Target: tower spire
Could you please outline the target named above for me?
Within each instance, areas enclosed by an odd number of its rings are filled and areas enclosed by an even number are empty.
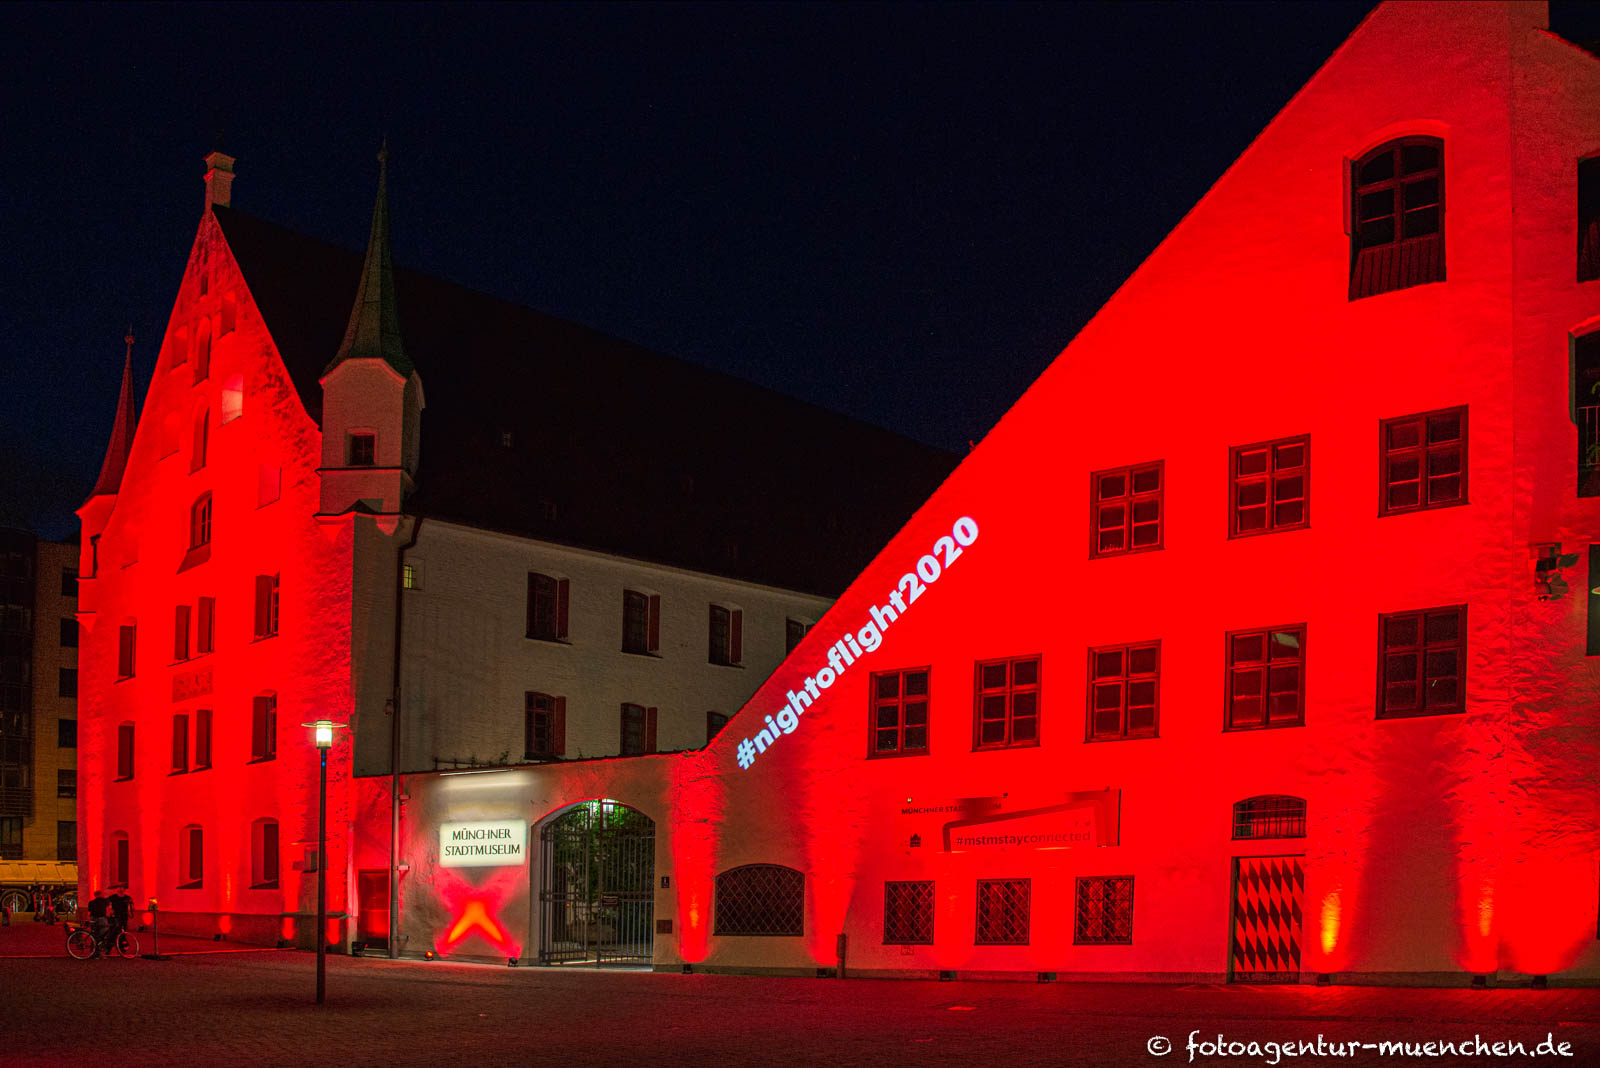
[[[324,370],[324,376],[347,359],[372,358],[382,359],[403,376],[409,376],[415,368],[404,350],[397,309],[386,197],[387,144],[385,139],[377,157],[380,165],[378,186],[366,256],[354,304],[344,337],[334,358]]]
[[[131,323],[125,338],[126,352],[117,410],[109,443],[100,473],[90,497],[118,493],[136,431],[131,364],[131,355],[134,339]]]

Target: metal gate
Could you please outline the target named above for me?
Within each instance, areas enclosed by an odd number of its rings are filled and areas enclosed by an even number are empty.
[[[541,964],[628,962],[648,962],[652,959],[654,924],[654,822],[642,813],[614,801],[583,802],[546,825],[541,832],[540,959]]]
[[[1301,901],[1304,890],[1304,873],[1301,856],[1236,858],[1234,864],[1233,912],[1229,975],[1233,982],[1268,983],[1296,983],[1300,979],[1303,920]]]

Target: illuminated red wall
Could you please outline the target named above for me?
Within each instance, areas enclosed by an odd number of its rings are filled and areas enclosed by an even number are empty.
[[[80,776],[81,880],[86,892],[107,887],[109,836],[120,830],[130,835],[130,892],[138,902],[159,898],[164,927],[262,940],[309,935],[310,925],[280,915],[315,913],[315,877],[300,870],[317,836],[317,755],[301,723],[325,715],[342,722],[350,719],[352,528],[316,523],[320,431],[304,410],[210,212],[205,213],[140,414],[138,432],[114,507],[103,497],[83,508]],[[346,892],[344,850],[349,838],[348,741],[340,742],[329,761],[330,910],[343,910]],[[172,715],[213,710],[212,769],[172,775]],[[216,598],[216,653],[174,662],[174,607]],[[251,824],[263,818],[278,820],[282,861],[278,889],[251,889]],[[277,758],[251,764],[252,697],[266,690],[277,693]],[[253,628],[254,575],[281,575],[279,636],[256,641]],[[191,503],[206,490],[214,494],[210,558],[185,566]],[[180,832],[193,823],[204,828],[203,886],[177,890]],[[196,383],[194,354],[175,362],[203,322],[220,332],[230,300],[236,309],[236,326],[213,341],[208,375]],[[118,723],[135,723],[136,773],[131,781],[115,782]],[[119,625],[138,620],[136,676],[116,682]],[[192,472],[193,414],[204,406],[209,425],[205,464]],[[281,469],[280,499],[262,504],[261,468]],[[242,389],[242,412],[223,423],[224,390]]]

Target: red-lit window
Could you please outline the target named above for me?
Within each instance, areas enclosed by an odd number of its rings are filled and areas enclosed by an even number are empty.
[[[1307,804],[1304,799],[1285,795],[1263,795],[1242,800],[1233,806],[1234,823],[1232,837],[1236,840],[1250,840],[1276,838],[1302,838],[1306,836]]]
[[[278,574],[256,576],[255,581],[254,637],[258,639],[276,636],[279,629],[280,590],[280,578]]]
[[[976,945],[1027,945],[1030,937],[1031,879],[989,879],[977,881],[977,909],[974,940]]]
[[[1087,740],[1094,741],[1157,737],[1158,729],[1159,667],[1160,641],[1138,644],[1090,648],[1089,653],[1089,696]]]
[[[180,866],[178,888],[183,890],[203,887],[203,831],[201,827],[192,825],[183,829],[180,836],[179,850]]]
[[[1600,497],[1600,331],[1592,331],[1573,338],[1571,346],[1573,395],[1570,401],[1577,428],[1577,497]]]
[[[1225,730],[1238,730],[1298,726],[1304,724],[1306,626],[1298,625],[1279,628],[1233,632],[1226,635],[1227,683],[1225,698]]]
[[[930,667],[921,668],[872,674],[869,695],[869,756],[923,755],[929,751],[929,689]]]
[[[1467,407],[1459,407],[1380,421],[1380,516],[1463,504],[1467,503]]]
[[[742,661],[742,611],[714,604],[709,609],[708,663],[721,665],[739,665]]]
[[[1466,605],[1462,605],[1379,616],[1380,667],[1377,718],[1394,718],[1457,713],[1464,711],[1466,659]]]
[[[1091,475],[1091,557],[1095,557],[1162,548],[1164,461],[1096,472]]]
[[[121,780],[130,780],[134,775],[134,725],[130,722],[125,722],[118,725],[117,771],[116,779]]]
[[[256,762],[276,759],[276,728],[277,724],[276,695],[271,692],[255,696],[252,703],[252,762]]]
[[[189,659],[190,653],[190,622],[191,610],[189,605],[178,605],[175,609],[174,636],[174,660],[181,661]]]
[[[109,886],[117,888],[126,888],[128,884],[129,868],[129,840],[127,834],[119,831],[112,834],[110,842],[110,859]]]
[[[120,626],[119,631],[118,662],[118,679],[131,678],[135,672],[136,632],[136,624],[129,623]]]
[[[215,623],[215,599],[210,597],[199,597],[198,602],[197,620],[195,632],[195,655],[210,654],[214,649]]]
[[[1577,278],[1579,282],[1600,278],[1600,155],[1579,161],[1578,168],[1578,241]]]
[[[348,467],[375,466],[375,434],[371,432],[353,432],[348,435],[347,445]]]
[[[252,825],[252,889],[268,889],[277,888],[279,884],[280,857],[279,826],[276,820],[268,819],[258,819]]]
[[[887,945],[932,945],[934,940],[934,882],[929,881],[890,881],[885,883],[885,898],[883,942]]]
[[[1114,877],[1079,877],[1076,881],[1074,944],[1097,945],[1132,944],[1134,880],[1132,876]]]
[[[1355,164],[1352,183],[1351,228],[1352,249],[1349,299],[1353,300],[1446,278],[1442,212],[1444,206],[1443,143],[1437,139],[1416,137],[1391,142],[1367,154]]]
[[[726,714],[713,711],[707,711],[706,716],[707,744],[711,742],[727,723],[729,718]]]
[[[531,760],[548,759],[565,755],[565,698],[536,692],[525,692],[525,758]]]
[[[212,341],[209,322],[202,322],[198,328],[195,347],[194,382],[198,383],[206,379],[209,373],[209,363]]]
[[[659,648],[660,597],[633,590],[624,590],[622,651],[639,654],[654,654]]]
[[[192,429],[191,472],[198,471],[206,465],[207,456],[209,427],[207,410],[202,408],[194,417]]]
[[[192,769],[196,771],[208,769],[212,766],[211,750],[212,714],[211,709],[197,709],[194,713],[194,735]]]
[[[176,774],[188,771],[188,716],[184,714],[175,714],[173,718],[172,773]]]
[[[1309,521],[1309,435],[1235,447],[1230,450],[1230,536],[1242,536],[1306,527]]]
[[[1040,657],[1029,657],[983,662],[976,664],[974,734],[974,749],[1031,746],[1039,744],[1039,726],[1041,691]]]
[[[624,756],[649,754],[657,751],[657,730],[658,708],[625,703],[621,707],[621,752]]]
[[[550,641],[566,640],[568,633],[570,583],[568,579],[559,579],[529,571],[528,576],[526,614],[526,637]]]
[[[209,491],[199,497],[191,507],[190,526],[190,550],[208,545],[211,537],[212,517],[212,496]]]

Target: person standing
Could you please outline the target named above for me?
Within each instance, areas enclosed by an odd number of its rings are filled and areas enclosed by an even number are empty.
[[[108,914],[110,907],[110,901],[101,891],[97,890],[88,905],[91,931],[94,937],[95,949],[94,957],[102,956],[102,949],[107,946],[106,939],[109,928]]]
[[[130,920],[133,901],[125,889],[111,894],[108,899],[111,923],[108,939],[108,949],[116,947],[123,931],[127,930]]]

